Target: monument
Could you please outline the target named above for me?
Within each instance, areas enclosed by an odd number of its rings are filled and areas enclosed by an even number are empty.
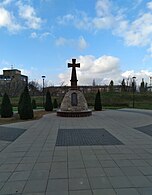
[[[77,83],[78,79],[77,81],[76,67],[79,68],[80,68],[80,63],[76,63],[76,59],[72,59],[72,63],[68,63],[68,68],[72,67],[71,82],[71,86],[69,90],[65,95],[63,99],[59,110],[57,110],[57,116],[68,117],[83,117],[92,115],[92,111],[88,109],[88,106],[85,98],[82,92],[78,89]]]

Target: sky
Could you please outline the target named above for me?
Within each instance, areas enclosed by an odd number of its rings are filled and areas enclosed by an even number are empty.
[[[67,67],[67,63],[71,62],[72,58],[76,58],[77,62],[80,63],[80,68],[77,68],[78,85],[92,85],[94,78],[97,85],[102,85],[109,84],[110,80],[113,80],[115,84],[120,84],[123,78],[127,80],[135,76],[138,83],[144,78],[146,83],[150,84],[150,78],[152,75],[152,0],[60,0],[0,0],[0,72],[2,75],[2,70],[13,68],[21,70],[23,74],[27,75],[30,81],[42,82],[42,75],[46,75],[45,82],[46,85],[69,85],[71,70]]]

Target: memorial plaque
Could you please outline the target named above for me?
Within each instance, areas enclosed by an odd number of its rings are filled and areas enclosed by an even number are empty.
[[[73,106],[77,106],[78,102],[77,98],[77,94],[76,93],[72,93],[71,96],[71,105]]]

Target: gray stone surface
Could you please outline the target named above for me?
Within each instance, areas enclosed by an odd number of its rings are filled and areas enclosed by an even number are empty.
[[[77,146],[94,145],[119,145],[124,144],[116,138],[114,136],[104,129],[59,129],[58,132],[56,144],[56,146]]]
[[[55,113],[46,115],[42,119],[32,122],[28,122],[12,124],[12,128],[27,129],[22,135],[12,142],[0,141],[0,194],[5,195],[19,194],[28,195],[86,195],[129,195],[152,195],[152,137],[142,132],[135,129],[141,127],[152,125],[151,115],[152,111],[141,111],[129,109],[129,112],[110,110],[99,112],[94,112],[92,116],[83,118],[67,118],[57,117]],[[106,145],[60,146],[56,146],[56,142],[58,131],[58,129],[104,129],[124,144],[122,145]],[[5,126],[11,128],[11,124]]]
[[[61,104],[60,110],[61,109],[63,111],[83,111],[88,110],[88,106],[84,96],[82,92],[78,90],[72,90],[70,89],[65,95]],[[77,94],[77,106],[72,106],[71,101],[71,96],[73,93]]]
[[[135,128],[135,129],[144,133],[150,136],[152,136],[152,124],[151,124],[149,125],[148,125],[140,127]]]
[[[0,126],[0,140],[7,141],[13,141],[19,137],[20,135],[26,131],[27,130],[23,129],[8,127]]]

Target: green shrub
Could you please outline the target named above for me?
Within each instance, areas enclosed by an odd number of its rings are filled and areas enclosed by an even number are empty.
[[[97,111],[101,111],[102,109],[101,98],[99,90],[98,91],[95,98],[94,110]]]
[[[32,119],[34,115],[33,112],[31,100],[31,98],[29,94],[28,87],[26,86],[22,94],[21,94],[19,103],[18,108],[19,113],[20,117],[20,119]]]
[[[53,110],[53,106],[50,92],[48,91],[47,90],[46,97],[45,110],[46,111],[52,111]]]
[[[36,101],[35,99],[32,99],[32,108],[35,109],[37,108]]]
[[[18,104],[18,114],[20,114],[21,105],[24,93],[24,91],[23,91],[20,96]]]
[[[58,104],[57,99],[54,99],[53,106],[53,108],[58,108]]]
[[[11,103],[8,95],[5,93],[2,99],[1,110],[1,117],[4,118],[12,117],[13,115],[13,111]]]

